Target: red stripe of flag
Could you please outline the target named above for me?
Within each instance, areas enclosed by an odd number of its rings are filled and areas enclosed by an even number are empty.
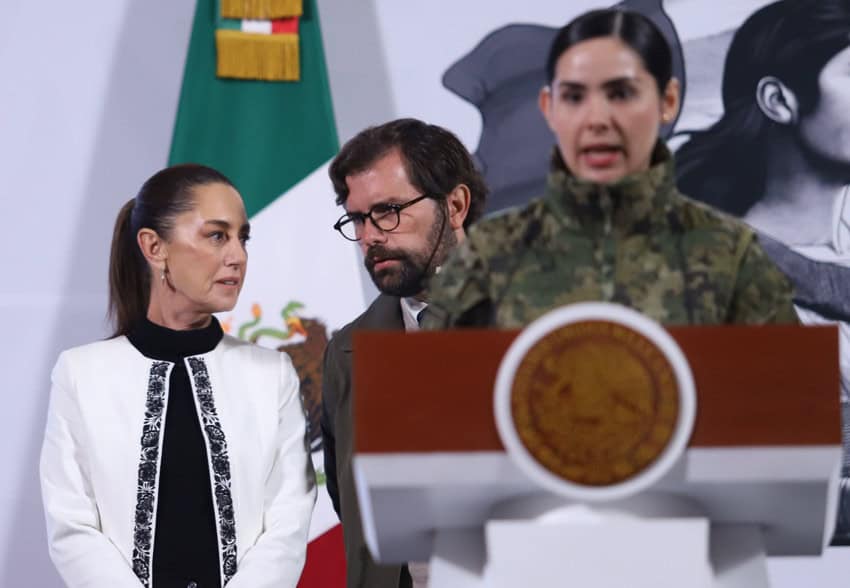
[[[272,34],[298,34],[299,26],[299,17],[291,17],[293,18],[278,19],[274,19],[271,21],[272,25]]]
[[[297,588],[344,588],[346,579],[346,566],[343,542],[342,525],[337,525],[309,543],[307,549],[306,564]]]

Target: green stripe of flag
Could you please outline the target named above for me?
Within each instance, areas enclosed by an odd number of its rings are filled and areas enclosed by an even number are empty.
[[[205,164],[220,170],[234,182],[244,198],[248,215],[252,216],[333,156],[339,148],[315,0],[305,0],[300,26],[301,81],[297,82],[271,82],[216,79],[216,54],[214,32],[217,20],[215,0],[198,0],[174,131],[169,163],[193,162]]]
[[[217,21],[217,28],[222,29],[237,30],[241,30],[242,25],[242,21],[237,19],[226,19],[222,18]]]

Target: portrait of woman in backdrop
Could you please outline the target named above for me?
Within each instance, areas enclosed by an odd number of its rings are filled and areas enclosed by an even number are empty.
[[[844,444],[850,448],[850,109],[850,76],[850,3],[846,0],[780,0],[753,12],[735,32],[725,58],[722,75],[722,116],[706,129],[679,131],[690,138],[676,152],[679,188],[695,198],[740,217],[760,232],[760,238],[772,260],[790,277],[795,287],[795,306],[803,324],[838,323],[840,340],[841,390]],[[834,539],[835,543],[850,544],[850,454],[845,453],[841,485],[842,505]]]

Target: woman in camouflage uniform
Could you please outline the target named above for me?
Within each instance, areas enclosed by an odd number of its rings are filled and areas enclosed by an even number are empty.
[[[547,82],[540,94],[540,108],[557,141],[544,195],[521,209],[514,209],[479,222],[435,279],[429,309],[428,327],[470,326],[522,327],[555,307],[583,301],[608,301],[631,307],[664,324],[695,324],[796,322],[790,284],[765,255],[752,230],[745,225],[709,207],[686,198],[676,190],[672,156],[659,137],[659,127],[674,118],[679,106],[679,83],[672,75],[671,49],[653,23],[639,13],[611,9],[588,12],[562,28],[552,44],[546,66]]]

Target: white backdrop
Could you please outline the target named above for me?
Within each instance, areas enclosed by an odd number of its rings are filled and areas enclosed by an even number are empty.
[[[0,315],[6,335],[2,344],[4,425],[0,431],[0,460],[4,465],[0,487],[0,587],[48,587],[61,586],[47,555],[37,475],[37,462],[46,407],[50,370],[60,349],[107,336],[104,315],[106,304],[106,267],[113,220],[120,205],[133,196],[143,180],[166,163],[194,4],[194,0],[83,0],[78,2],[3,0],[0,21],[0,214],[5,268],[0,279]]]
[[[37,464],[51,367],[60,349],[105,336],[106,268],[113,219],[120,205],[132,196],[146,177],[166,163],[195,0],[79,0],[73,3],[2,0],[0,23],[0,219],[4,262],[0,275],[0,319],[6,333],[2,346],[4,425],[0,430],[0,459],[4,466],[0,488],[0,587],[57,587],[61,585],[48,559],[37,479]],[[441,87],[443,71],[493,29],[513,21],[558,26],[586,7],[601,5],[589,0],[539,0],[521,5],[513,0],[402,2],[395,0],[318,0],[340,139],[345,141],[364,126],[400,116],[416,116],[455,130],[471,150],[476,147],[481,123],[477,110]],[[850,549],[831,551],[825,561],[793,560],[771,564],[776,586],[844,587],[850,564]],[[673,0],[665,3],[684,39],[708,22],[691,9],[699,2],[719,24],[724,17],[734,23],[761,2],[694,0]]]

